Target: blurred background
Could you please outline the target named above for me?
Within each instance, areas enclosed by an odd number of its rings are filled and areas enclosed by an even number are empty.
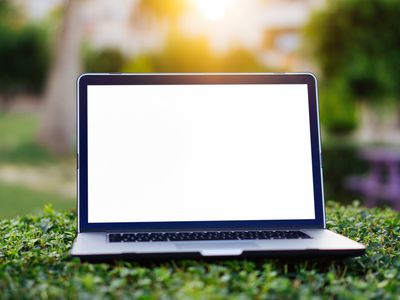
[[[319,80],[320,114],[322,125],[323,156],[326,199],[347,203],[357,199],[367,206],[388,205],[400,210],[400,0],[139,0],[0,0],[0,219],[33,212],[49,202],[56,208],[67,209],[75,207],[75,79],[83,72],[314,72]]]

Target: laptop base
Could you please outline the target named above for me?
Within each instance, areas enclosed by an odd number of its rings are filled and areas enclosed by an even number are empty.
[[[285,240],[264,240],[216,241],[196,241],[174,242],[129,242],[113,243],[108,241],[107,237],[107,233],[79,233],[71,251],[71,256],[87,261],[139,260],[197,259],[220,259],[243,258],[256,258],[303,257],[343,257],[363,255],[366,247],[347,238],[326,229],[303,229],[302,231],[311,236],[311,239]]]

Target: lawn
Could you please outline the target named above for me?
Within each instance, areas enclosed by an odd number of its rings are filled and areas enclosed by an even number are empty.
[[[42,169],[47,169],[51,166],[57,166],[56,168],[63,172],[62,168],[74,170],[75,163],[73,157],[68,157],[58,158],[52,155],[45,149],[38,144],[35,139],[39,126],[38,116],[30,114],[22,114],[0,113],[0,219],[7,218],[34,212],[41,208],[47,203],[51,203],[54,208],[61,209],[73,208],[75,206],[74,195],[61,195],[52,190],[48,190],[27,184],[22,178],[18,178],[18,171],[23,178],[24,171],[27,167],[43,177],[42,182],[47,180]],[[7,176],[5,169],[9,169],[11,166],[15,171],[11,176]],[[4,178],[13,177],[13,182],[8,182]],[[49,181],[54,180],[54,178],[49,178]],[[65,182],[60,182],[61,187]]]
[[[71,209],[75,207],[75,201],[66,197],[61,197],[57,194],[40,191],[36,191],[19,185],[5,184],[0,182],[0,219],[18,216],[23,216],[23,215],[41,210],[45,205],[51,203],[55,209]]]
[[[69,259],[68,253],[75,235],[76,220],[74,212],[59,212],[47,207],[43,212],[37,215],[0,221],[0,233],[3,238],[0,241],[0,291],[2,299],[76,299],[111,299],[115,298],[158,299],[308,299],[400,299],[400,214],[388,208],[367,209],[354,204],[349,207],[329,202],[327,210],[328,227],[368,246],[365,256],[340,260],[326,259],[297,259],[201,261],[188,260],[140,263],[140,262],[117,262],[113,264],[98,263],[100,264],[83,263],[76,259]]]
[[[55,157],[37,143],[35,139],[38,131],[39,125],[38,117],[32,114],[1,113],[0,116],[0,134],[1,138],[0,143],[0,163],[15,164],[34,164],[34,165],[46,163],[51,163],[56,161]]]

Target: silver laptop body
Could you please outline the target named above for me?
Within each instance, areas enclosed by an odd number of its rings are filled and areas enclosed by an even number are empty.
[[[310,73],[282,74],[249,73],[245,74],[82,74],[77,81],[78,233],[71,252],[72,256],[90,260],[157,258],[182,258],[322,255],[347,256],[362,255],[366,249],[363,245],[326,229],[325,222],[320,137],[316,78]]]

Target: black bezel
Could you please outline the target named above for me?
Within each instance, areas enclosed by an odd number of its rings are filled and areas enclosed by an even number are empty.
[[[243,229],[260,228],[264,229],[287,228],[324,228],[325,225],[320,147],[320,141],[316,79],[311,73],[295,74],[269,74],[261,73],[239,74],[232,73],[228,74],[83,74],[78,79],[77,86],[78,90],[77,101],[78,167],[78,232],[107,231],[176,230],[228,229]],[[153,85],[155,84],[308,84],[310,130],[312,147],[313,178],[314,186],[315,219],[297,220],[215,221],[154,222],[93,223],[88,223],[88,192],[87,147],[87,85]]]

